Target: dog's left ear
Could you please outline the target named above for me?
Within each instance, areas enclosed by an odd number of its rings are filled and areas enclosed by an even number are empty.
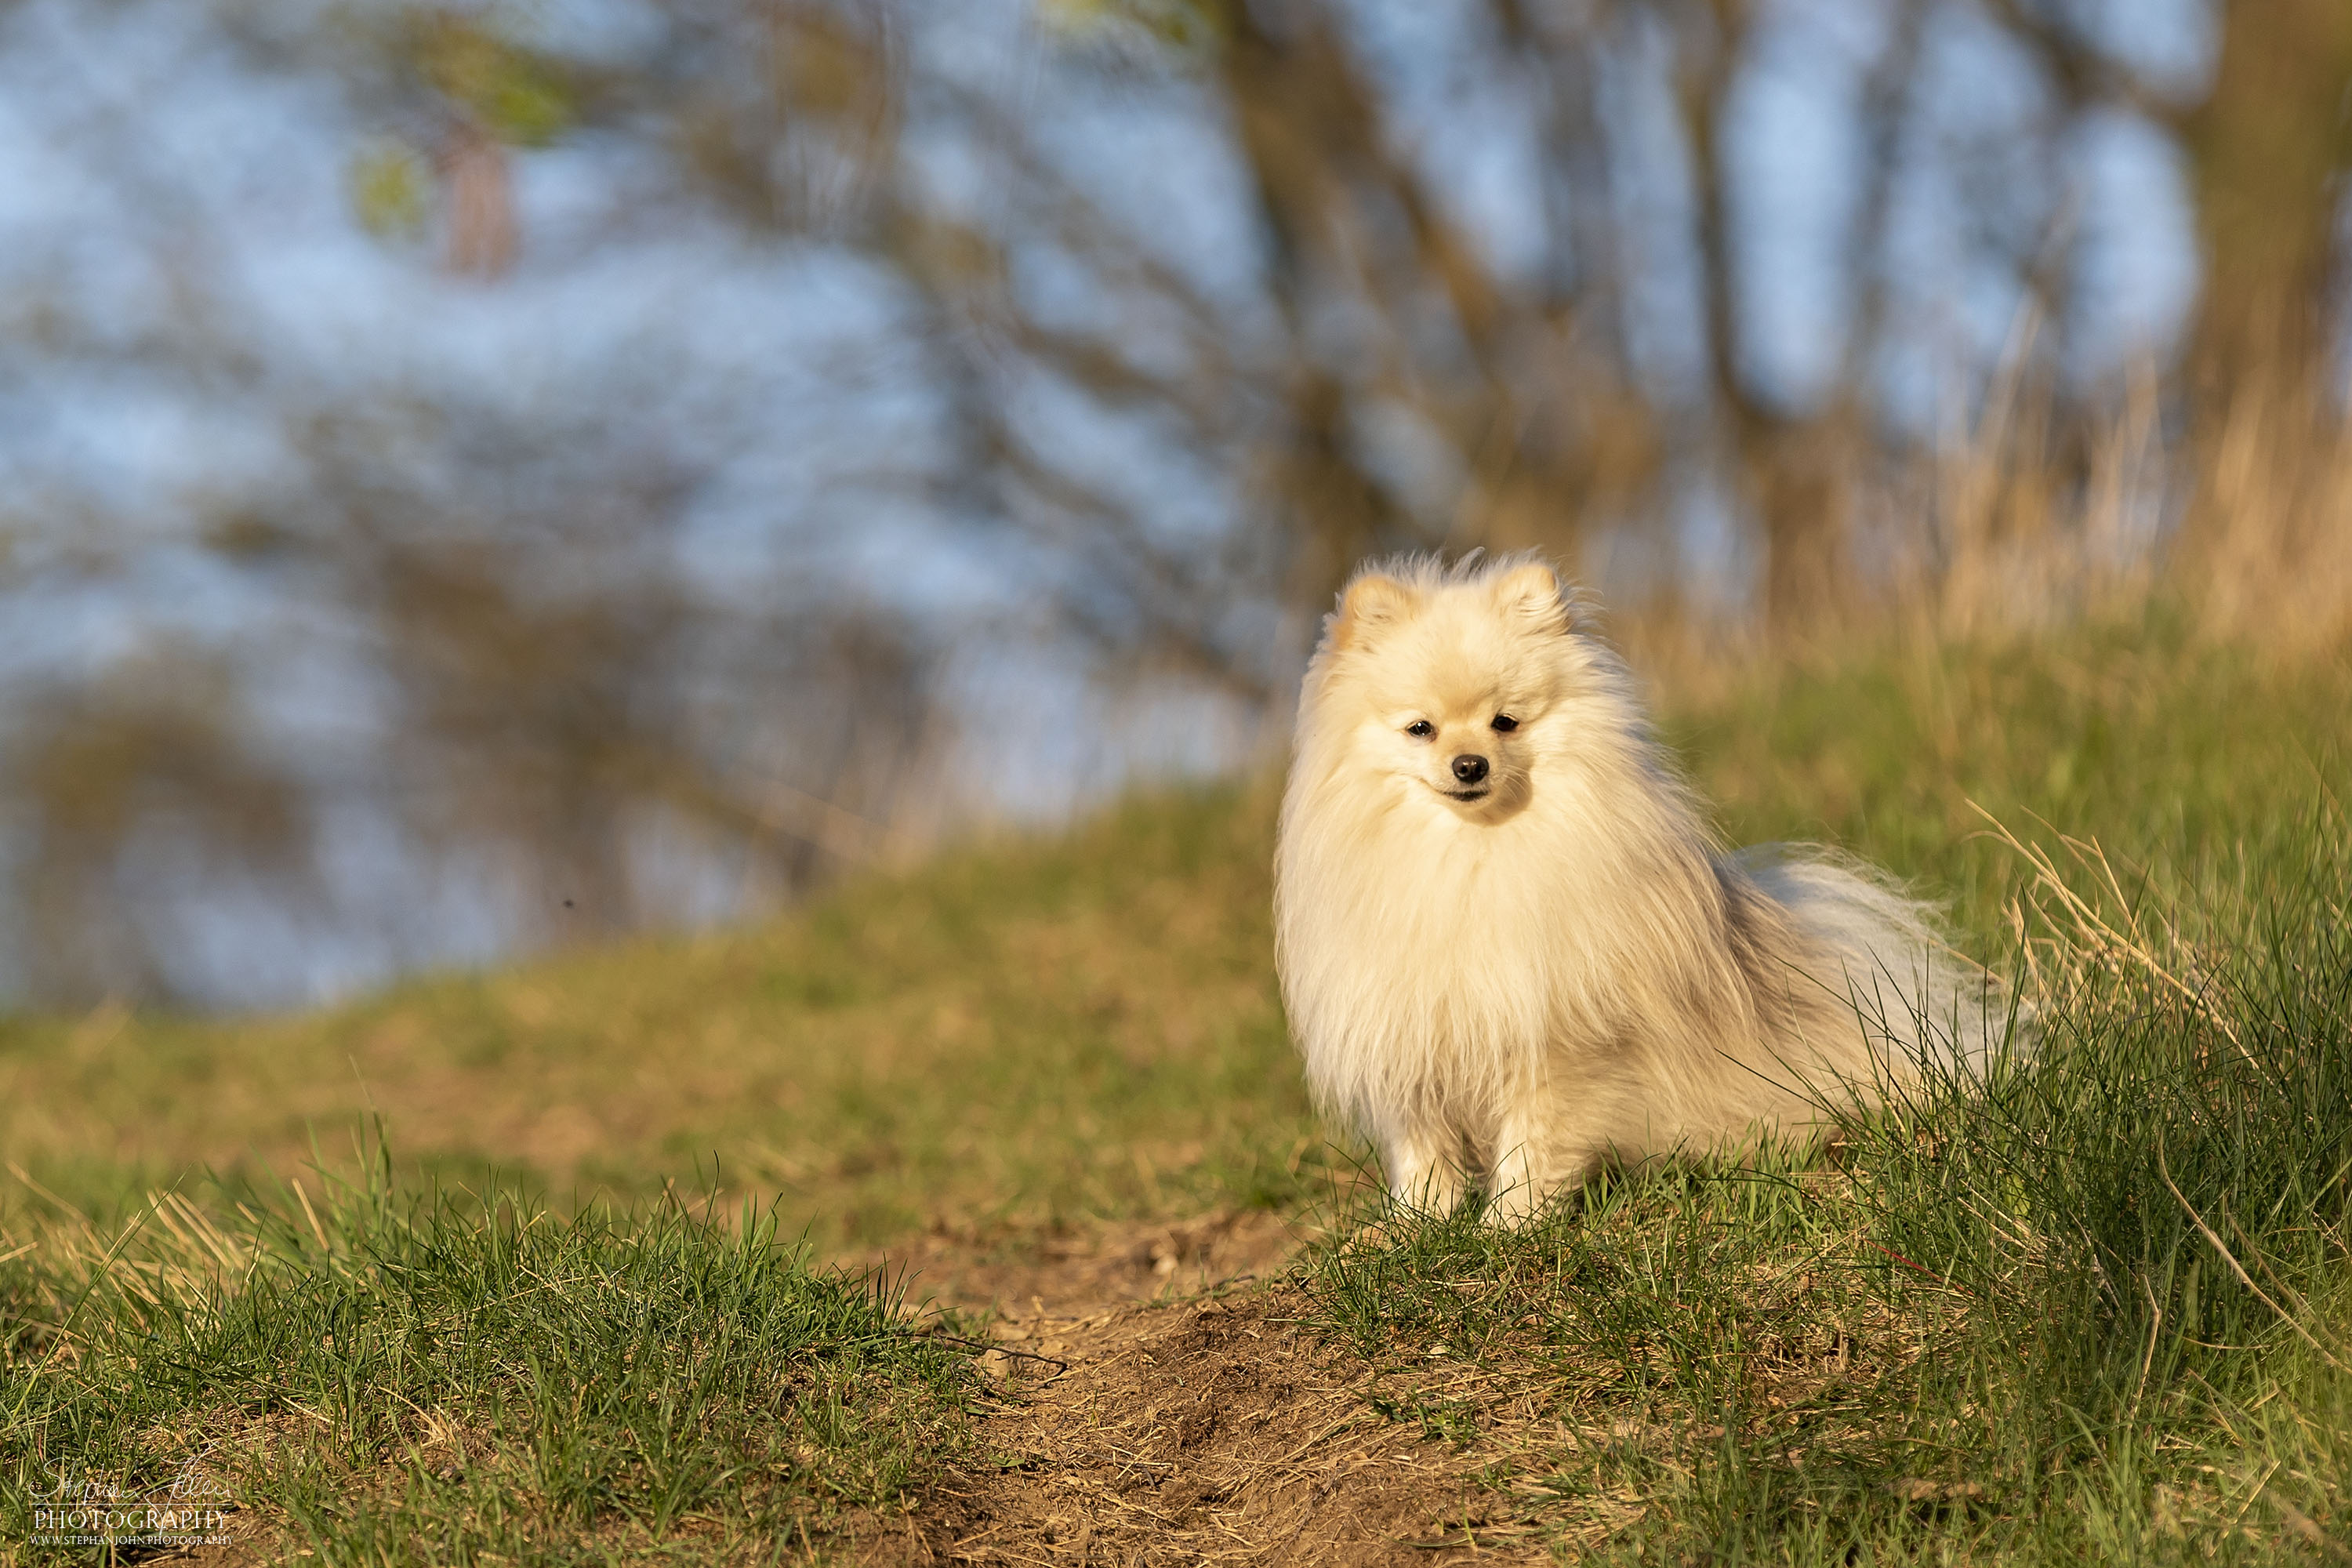
[[[1563,634],[1570,629],[1570,621],[1559,580],[1550,566],[1538,561],[1517,566],[1495,578],[1490,587],[1497,610],[1532,629]]]

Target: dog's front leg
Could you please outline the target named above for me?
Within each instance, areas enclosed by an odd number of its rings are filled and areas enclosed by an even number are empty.
[[[1559,1124],[1559,1107],[1544,1099],[1505,1116],[1498,1131],[1495,1157],[1487,1184],[1487,1215],[1499,1224],[1515,1226],[1533,1217],[1555,1193],[1580,1184],[1600,1167],[1604,1151],[1597,1140]]]
[[[1390,1195],[1397,1203],[1426,1214],[1442,1215],[1453,1212],[1467,1191],[1467,1176],[1461,1159],[1461,1140],[1457,1134],[1437,1123],[1416,1123],[1388,1129],[1379,1140]]]

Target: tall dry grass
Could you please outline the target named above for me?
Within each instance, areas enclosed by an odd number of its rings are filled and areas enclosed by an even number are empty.
[[[1928,496],[1914,537],[1915,568],[1901,584],[1898,603],[1948,635],[1968,636],[2142,614],[2158,602],[2179,609],[2200,636],[2280,658],[2327,655],[2352,640],[2352,429],[2335,394],[2313,381],[2282,377],[2243,381],[2198,412],[2176,405],[2151,366],[2128,374],[2109,405],[2072,428],[2048,410],[2049,392],[2004,376],[1972,426],[1941,445],[1927,470]]]
[[[2150,363],[2137,364],[2098,398],[2069,398],[2048,372],[2020,368],[2035,359],[2027,321],[1983,395],[1927,443],[1895,450],[1854,430],[1832,457],[1832,513],[1821,522],[1830,540],[1805,615],[1779,625],[1694,604],[1683,582],[1612,593],[1609,562],[1588,555],[1582,565],[1613,605],[1612,631],[1670,691],[1706,694],[1751,674],[1760,661],[1823,665],[1877,656],[1893,644],[2001,644],[2166,618],[2200,644],[2241,649],[2269,664],[2332,659],[2352,647],[2352,424],[2336,392],[2317,381],[2281,373],[2196,398]]]

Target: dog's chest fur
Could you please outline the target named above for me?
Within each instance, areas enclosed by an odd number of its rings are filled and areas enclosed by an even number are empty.
[[[1609,820],[1589,785],[1496,826],[1470,824],[1407,797],[1339,803],[1312,795],[1367,787],[1361,781],[1328,779],[1287,811],[1278,870],[1278,925],[1288,1002],[1315,1088],[1336,1103],[1365,1105],[1402,1093],[1487,1100],[1517,1094],[1545,1069],[1548,1053],[1605,1048],[1655,983],[1642,973],[1685,951],[1706,868],[1640,804]]]

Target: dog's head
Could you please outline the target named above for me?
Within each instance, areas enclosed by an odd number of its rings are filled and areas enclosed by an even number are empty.
[[[1572,602],[1551,568],[1537,560],[1509,559],[1451,571],[1425,559],[1382,563],[1357,574],[1330,618],[1307,685],[1306,724],[1323,742],[1342,744],[1350,763],[1385,774],[1472,820],[1500,821],[1528,805],[1539,766],[1594,718],[1591,700],[1611,687],[1604,652],[1579,631]]]

